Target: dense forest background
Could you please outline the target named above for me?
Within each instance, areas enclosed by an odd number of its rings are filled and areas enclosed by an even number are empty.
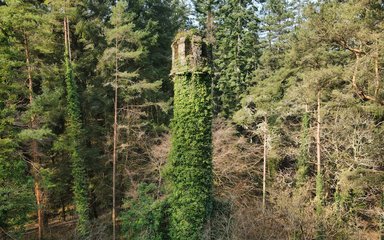
[[[384,71],[384,3],[380,0],[259,0],[196,0],[185,2],[181,0],[45,0],[0,0],[0,239],[169,239],[168,224],[169,187],[167,164],[171,143],[171,124],[173,116],[173,81],[170,75],[172,58],[171,45],[177,31],[196,28],[211,46],[213,59],[211,68],[213,103],[213,203],[204,228],[193,239],[307,239],[383,239],[384,235]]]

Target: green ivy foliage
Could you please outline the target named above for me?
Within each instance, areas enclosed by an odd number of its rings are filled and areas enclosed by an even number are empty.
[[[76,207],[76,211],[79,217],[78,222],[77,230],[81,238],[82,237],[88,235],[89,223],[88,187],[84,158],[81,157],[80,150],[82,134],[81,135],[82,130],[80,105],[76,82],[74,80],[72,66],[68,56],[68,51],[65,54],[65,66],[66,70],[65,75],[65,79],[67,94],[67,131],[68,135],[71,140],[71,146],[69,146],[72,163],[73,187],[74,195],[74,199]]]
[[[121,213],[122,227],[122,231],[126,239],[139,240],[160,240],[166,238],[166,234],[164,224],[164,220],[166,205],[166,201],[158,200],[156,202],[155,195],[157,187],[155,184],[143,184],[138,185],[138,197],[135,199],[127,199],[124,203],[125,210]]]
[[[186,74],[176,75],[174,79],[174,88],[175,92],[174,101],[174,117],[172,123],[172,145],[168,173],[171,183],[170,212],[170,235],[171,239],[189,240],[200,239],[202,234],[205,222],[211,210],[212,180],[212,103],[210,75],[207,73],[184,73]]]

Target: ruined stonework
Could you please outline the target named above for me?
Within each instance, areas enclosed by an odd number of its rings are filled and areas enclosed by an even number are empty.
[[[197,35],[192,32],[182,32],[177,36],[175,40],[172,44],[172,68],[171,75],[178,74],[183,74],[187,72],[192,72],[196,73],[209,72],[210,68],[210,56],[207,43],[205,41],[202,37]]]
[[[172,138],[172,147],[168,164],[168,178],[170,182],[171,195],[169,199],[170,207],[170,240],[201,240],[212,206],[212,187],[213,183],[212,150],[212,86],[208,57],[207,45],[201,37],[189,32],[183,32],[177,36],[172,46],[173,54],[173,64],[172,73],[174,85],[174,98],[173,117],[171,126]]]

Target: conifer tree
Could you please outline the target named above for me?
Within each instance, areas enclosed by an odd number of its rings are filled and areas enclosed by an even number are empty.
[[[296,179],[297,183],[299,186],[304,183],[307,177],[309,168],[309,136],[309,131],[310,123],[309,114],[306,110],[302,116],[301,123],[301,129],[300,150],[298,158],[297,167]]]
[[[329,1],[321,4],[317,7],[320,11],[315,10],[315,8],[310,9],[311,13],[306,30],[310,29],[313,31],[311,39],[317,41],[317,45],[324,45],[323,53],[328,52],[329,56],[332,56],[332,65],[339,65],[346,76],[345,86],[342,84],[336,85],[334,81],[321,85],[322,104],[321,108],[325,109],[336,100],[330,100],[329,95],[326,91],[333,87],[344,88],[344,94],[343,98],[333,93],[333,98],[343,99],[341,102],[345,105],[340,108],[350,105],[352,108],[369,104],[373,110],[383,104],[380,97],[381,89],[378,84],[378,79],[381,79],[380,70],[376,67],[381,64],[378,55],[378,46],[381,42],[377,38],[381,31],[378,25],[373,24],[372,17],[375,16],[376,21],[383,18],[382,12],[383,6],[377,2],[363,1]],[[355,176],[356,171],[367,171],[367,167],[353,167],[339,166],[335,170],[340,184],[345,176],[350,174]],[[348,196],[350,202],[355,202],[354,196],[358,187],[356,185],[352,191],[345,185],[341,184],[340,189],[344,196]],[[356,143],[353,143],[352,152],[352,161],[356,162]],[[320,187],[324,185],[319,176],[317,180],[318,185],[317,192],[320,192]],[[366,110],[360,109],[358,114],[354,116],[357,121],[359,114],[367,114]],[[320,63],[330,62],[323,55],[318,62]],[[375,168],[375,159],[369,165],[368,169]],[[324,76],[325,68],[324,66],[321,74],[317,73],[316,76]],[[327,118],[323,117],[321,124],[326,124]],[[323,126],[322,131],[327,132],[328,125]],[[358,131],[355,124],[353,132]],[[352,139],[359,138],[355,135],[352,135]],[[328,140],[323,138],[322,143],[326,142]],[[361,65],[364,61],[365,67]],[[331,46],[337,46],[335,49]],[[354,212],[358,209],[355,207]]]
[[[216,19],[217,27],[216,36],[217,40],[214,54],[215,58],[215,70],[217,73],[217,82],[215,87],[218,94],[220,109],[224,116],[231,117],[232,113],[240,108],[240,100],[250,83],[258,61],[259,53],[258,48],[254,47],[258,45],[258,39],[259,21],[257,15],[257,9],[255,1],[249,0],[228,0],[220,3]]]
[[[0,238],[16,237],[10,232],[14,233],[22,229],[29,219],[26,213],[36,210],[33,197],[34,198],[32,190],[33,188],[33,179],[27,173],[29,170],[20,147],[20,142],[18,135],[21,129],[15,125],[20,121],[17,114],[20,109],[20,96],[25,96],[25,90],[24,81],[19,79],[19,76],[24,74],[19,69],[24,63],[17,46],[7,34],[7,31],[0,31],[0,127]],[[3,13],[3,6],[0,6],[0,13]],[[1,15],[0,19],[2,20],[5,15]]]
[[[20,132],[20,139],[29,146],[28,158],[31,165],[30,172],[34,180],[34,189],[37,207],[39,240],[43,238],[44,229],[48,221],[46,211],[48,199],[48,190],[44,186],[43,166],[44,164],[42,157],[44,155],[39,148],[39,141],[46,138],[50,134],[50,130],[44,127],[40,126],[41,118],[36,110],[37,104],[34,102],[37,95],[38,87],[40,83],[39,79],[43,77],[42,69],[45,67],[45,59],[51,50],[50,40],[51,34],[49,30],[49,26],[45,21],[45,12],[40,3],[31,3],[19,1],[10,1],[1,10],[1,22],[3,27],[9,32],[9,36],[13,37],[12,43],[19,48],[19,57],[24,56],[24,67],[21,76],[26,76],[28,93],[25,97],[29,103],[28,110],[23,112],[23,116],[21,119],[25,125],[24,130]],[[44,38],[48,41],[40,42],[39,38]],[[40,28],[39,32],[34,31],[36,28]]]
[[[87,171],[89,184],[90,212],[91,218],[98,218],[103,205],[109,203],[110,193],[101,186],[110,185],[109,168],[106,162],[109,158],[109,152],[105,145],[110,128],[110,122],[114,119],[110,111],[113,107],[113,103],[109,98],[103,77],[96,71],[98,62],[107,44],[103,30],[105,29],[111,12],[111,6],[114,0],[100,1],[89,1],[85,0],[77,1],[64,1],[56,0],[49,3],[51,9],[50,17],[54,19],[55,32],[62,32],[63,8],[70,21],[71,51],[73,58],[72,68],[78,89],[82,112],[81,116],[84,139],[81,148],[82,155]],[[59,169],[68,169],[70,164],[66,156],[70,140],[66,135],[64,127],[55,125],[64,114],[57,111],[59,119],[53,121],[53,128],[58,136],[55,141],[53,150],[57,158],[55,162],[62,165]],[[69,181],[73,181],[71,177],[63,171],[56,171],[55,178],[60,185],[56,183],[54,198],[55,206],[67,205],[72,199],[71,194],[56,194],[68,192]],[[61,98],[58,93],[62,91],[62,78],[49,83],[51,95],[47,93],[48,102],[52,97],[60,98],[51,105],[60,106],[60,109],[65,109],[61,99],[66,99],[63,92]],[[63,46],[60,34],[57,49],[56,58],[62,59]],[[63,76],[61,71],[58,75]],[[55,91],[57,95],[52,95]]]
[[[140,79],[140,74],[136,68],[138,62],[146,54],[146,49],[143,43],[145,38],[151,38],[145,30],[137,30],[134,21],[135,16],[134,12],[129,9],[126,1],[118,1],[112,9],[112,14],[110,22],[112,28],[106,30],[106,34],[108,46],[99,62],[99,68],[102,74],[110,85],[114,88],[114,115],[113,134],[112,187],[112,210],[113,238],[116,238],[116,220],[117,214],[116,210],[117,206],[116,195],[116,181],[118,161],[119,159],[118,154],[122,145],[128,153],[130,150],[126,147],[131,145],[130,139],[120,139],[121,137],[119,129],[124,128],[128,129],[133,127],[128,125],[128,118],[135,111],[131,111],[125,116],[119,116],[120,109],[124,109],[128,112],[129,110],[128,105],[133,106],[136,104],[141,104],[149,106],[150,102],[145,99],[145,93],[158,88],[160,82],[151,83],[145,80]],[[126,121],[118,123],[119,118]],[[127,141],[126,144],[123,140]]]
[[[289,48],[285,40],[289,38],[289,33],[288,29],[292,24],[291,20],[292,16],[291,12],[286,1],[277,1],[271,0],[264,3],[262,11],[262,17],[263,23],[260,27],[263,36],[259,42],[252,43],[263,49],[260,59],[257,54],[248,62],[255,64],[254,70],[249,72],[247,83],[240,92],[235,95],[237,98],[241,97],[240,106],[235,113],[233,117],[234,121],[251,131],[255,131],[263,143],[263,168],[262,193],[263,211],[266,207],[267,183],[267,169],[271,169],[268,162],[271,134],[274,127],[274,122],[285,114],[281,106],[286,87],[285,84],[288,80],[293,70],[288,68],[287,64],[284,60]],[[242,95],[240,94],[246,90],[246,94]],[[236,102],[233,98],[230,102]],[[228,97],[229,93],[223,95]]]
[[[323,43],[323,39],[313,32],[313,29],[310,23],[306,23],[297,35],[300,40],[307,39],[304,41],[299,42],[294,50],[297,53],[306,55],[306,58],[299,62],[301,69],[299,70],[303,81],[300,85],[300,91],[305,95],[306,101],[311,107],[316,128],[314,133],[316,144],[316,175],[315,194],[316,214],[318,219],[316,239],[323,239],[327,236],[324,230],[324,225],[322,221],[323,217],[325,185],[324,187],[325,178],[325,169],[327,169],[325,158],[323,154],[323,138],[324,130],[323,123],[325,119],[324,111],[329,103],[331,91],[339,86],[341,79],[341,63],[335,59],[343,53],[335,53],[331,50]],[[334,59],[333,64],[328,64],[330,59]],[[309,50],[312,54],[307,54]]]
[[[67,107],[67,133],[71,143],[69,147],[72,164],[73,185],[74,199],[77,213],[79,218],[77,228],[79,235],[83,237],[89,234],[89,222],[90,218],[89,205],[88,181],[85,163],[81,151],[81,147],[83,138],[83,134],[81,114],[80,102],[77,84],[74,79],[71,58],[69,22],[67,17],[65,17],[63,22],[64,28],[65,52],[64,56],[65,60],[65,76]]]
[[[202,30],[205,36],[210,43],[213,43],[214,39],[214,27],[215,17],[214,15],[218,5],[219,1],[217,0],[192,0],[192,2],[194,6],[194,15],[199,25],[198,27]]]
[[[49,223],[60,229],[62,225],[54,222],[79,216],[78,239],[119,239],[118,228],[127,239],[271,239],[318,239],[383,238],[384,230],[383,206],[384,156],[383,140],[384,128],[384,74],[384,6],[381,0],[184,0],[108,0],[104,1],[76,0],[0,0],[0,239],[37,238],[62,239],[60,231],[46,231]],[[187,29],[195,25],[201,31],[202,39],[193,32],[181,33],[173,45],[175,63],[170,77],[172,41],[178,28]],[[222,145],[214,148],[215,156],[211,153],[211,125],[212,97],[216,114],[227,117],[214,123],[214,143]],[[173,101],[172,140],[167,137]],[[204,56],[209,55],[212,47],[215,64],[209,64]],[[97,216],[112,212],[112,220]],[[170,143],[172,147],[168,164],[166,160]],[[273,222],[273,229],[264,222]]]

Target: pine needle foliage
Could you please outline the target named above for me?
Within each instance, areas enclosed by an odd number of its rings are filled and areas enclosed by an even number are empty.
[[[308,163],[309,159],[309,150],[308,152],[309,144],[309,115],[306,111],[303,115],[302,120],[302,130],[300,142],[300,152],[298,158],[298,166],[296,174],[296,177],[297,185],[302,185],[306,180],[309,169]]]
[[[217,25],[215,49],[214,55],[215,57],[215,65],[218,77],[216,87],[219,108],[223,116],[227,117],[231,117],[235,111],[239,110],[241,106],[241,100],[253,77],[253,73],[256,69],[260,53],[258,48],[259,42],[258,32],[259,28],[258,16],[256,15],[257,9],[256,3],[251,0],[242,1],[234,0],[226,0],[221,3],[217,13]]]

